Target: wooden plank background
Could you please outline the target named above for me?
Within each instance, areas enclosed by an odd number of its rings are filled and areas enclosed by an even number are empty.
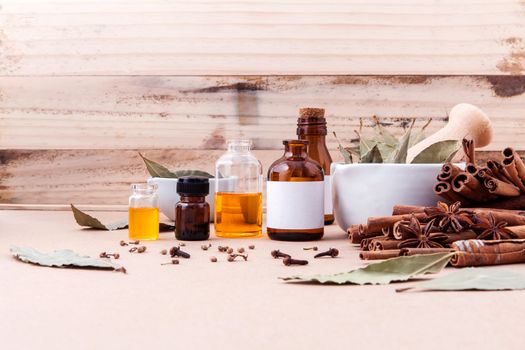
[[[266,167],[280,155],[281,139],[294,137],[297,108],[307,106],[325,107],[330,128],[348,143],[361,118],[370,126],[372,115],[377,115],[393,133],[400,134],[409,120],[415,118],[420,125],[432,117],[431,133],[446,123],[447,113],[455,103],[470,102],[483,108],[493,120],[497,135],[486,151],[496,151],[510,145],[524,151],[525,96],[525,0],[408,1],[365,0],[243,1],[54,0],[0,0],[0,203],[83,204],[125,204],[131,182],[142,181],[147,175],[137,154],[138,150],[175,168],[199,168],[210,171],[229,137],[253,138],[257,155]],[[335,138],[329,135],[328,144],[335,159],[340,159]]]

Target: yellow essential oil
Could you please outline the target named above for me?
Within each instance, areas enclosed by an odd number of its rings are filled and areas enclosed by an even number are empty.
[[[157,240],[159,237],[159,208],[129,208],[129,240]]]
[[[215,195],[215,232],[218,237],[232,238],[249,237],[256,237],[262,235],[262,193],[239,193],[217,192]]]

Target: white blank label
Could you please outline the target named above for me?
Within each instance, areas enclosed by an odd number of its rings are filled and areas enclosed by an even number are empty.
[[[278,229],[315,229],[324,227],[324,181],[318,181],[294,182],[278,181],[267,181],[267,227]]]

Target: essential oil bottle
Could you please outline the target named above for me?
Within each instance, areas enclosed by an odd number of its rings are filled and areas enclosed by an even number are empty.
[[[270,239],[292,241],[305,241],[322,239],[324,232],[324,179],[323,170],[320,164],[308,157],[307,152],[308,140],[286,140],[282,142],[285,147],[284,156],[275,161],[269,168],[267,186],[267,232]]]
[[[324,171],[325,200],[324,207],[324,222],[326,226],[334,222],[332,199],[330,168],[332,161],[330,154],[326,145],[327,125],[325,117],[325,110],[321,108],[301,108],[299,111],[299,117],[297,121],[297,135],[299,139],[309,141],[308,150],[308,156],[319,163],[322,167]]]
[[[157,185],[151,184],[132,184],[132,193],[129,199],[129,207],[128,211],[129,219],[128,225],[129,229],[129,236],[130,240],[157,240],[159,237],[159,198],[157,192]]]
[[[188,240],[190,241],[205,240],[209,239],[210,225],[210,209],[209,205],[205,200],[205,196],[209,194],[209,181],[206,177],[190,176],[178,178],[177,187],[177,192],[180,196],[180,200],[175,207],[176,218],[175,233],[176,240]]]
[[[259,237],[262,233],[262,165],[251,152],[251,140],[228,140],[228,151],[218,159],[216,163],[215,183],[216,185],[214,219],[215,234],[219,237],[235,238],[246,237]]]

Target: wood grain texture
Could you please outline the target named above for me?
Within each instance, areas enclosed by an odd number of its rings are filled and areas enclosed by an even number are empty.
[[[429,118],[434,119],[427,132],[433,132],[444,125],[450,108],[460,102],[474,103],[485,110],[494,122],[495,139],[487,149],[498,150],[509,145],[525,150],[525,141],[516,130],[525,128],[525,76],[475,76],[471,77],[401,76],[228,76],[195,77],[191,76],[136,76],[132,77],[0,77],[0,149],[132,149],[136,148],[179,149],[222,149],[229,138],[242,137],[254,139],[256,149],[282,149],[281,140],[295,136],[297,109],[306,106],[326,107],[329,129],[336,132],[345,142],[356,135],[352,132],[359,126],[359,118],[364,118],[365,125],[373,125],[371,117],[376,114],[392,132],[399,135],[411,119],[416,118],[421,125]],[[338,145],[331,133],[328,138],[329,149],[335,150]]]
[[[96,1],[33,1],[1,0],[0,5],[0,75],[144,75],[193,74],[198,75],[275,74],[522,74],[525,69],[525,6],[522,0],[483,1],[475,0],[452,1],[406,0],[391,2],[379,0],[309,1],[286,0],[282,1],[155,1],[145,0],[126,2],[119,0]]]

